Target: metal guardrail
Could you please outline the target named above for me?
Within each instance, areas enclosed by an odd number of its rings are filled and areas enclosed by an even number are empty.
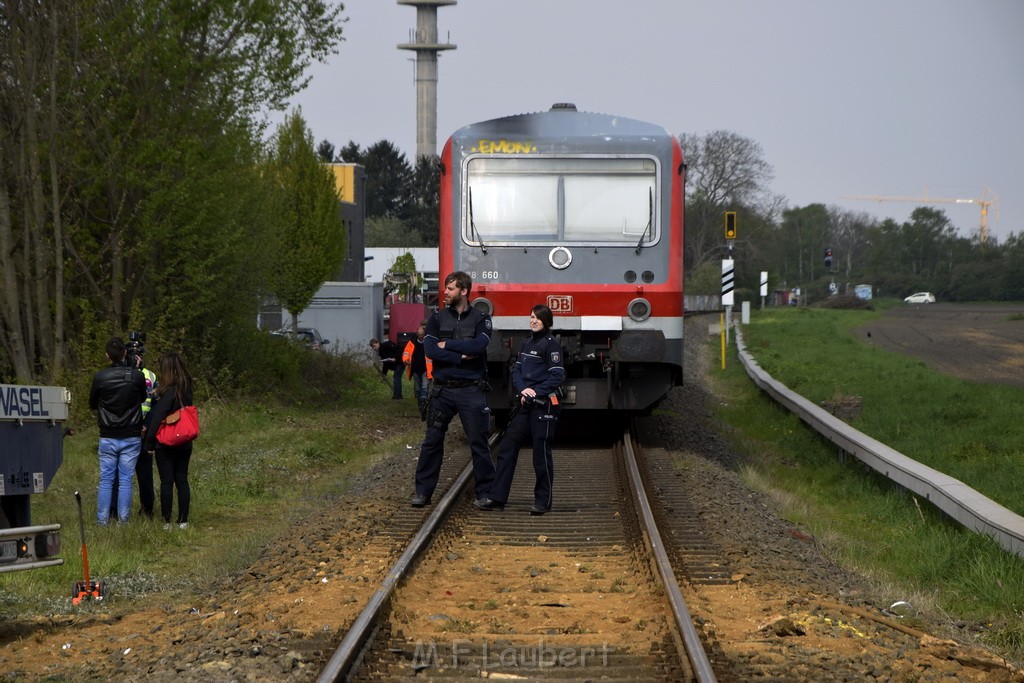
[[[976,532],[990,536],[1005,549],[1024,558],[1024,518],[1005,508],[964,483],[918,462],[857,430],[793,391],[767,374],[745,348],[741,331],[737,325],[735,338],[739,357],[747,373],[760,388],[822,435],[879,473],[908,490],[925,498],[962,525]]]

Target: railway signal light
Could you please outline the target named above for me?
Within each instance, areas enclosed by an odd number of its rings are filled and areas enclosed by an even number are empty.
[[[735,211],[727,211],[725,214],[725,235],[726,239],[736,239],[737,216]]]

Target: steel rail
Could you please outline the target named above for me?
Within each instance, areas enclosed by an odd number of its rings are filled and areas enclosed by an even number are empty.
[[[700,639],[684,600],[655,521],[640,475],[628,429],[623,436],[623,449],[631,491],[637,507],[637,515],[650,544],[652,553],[686,650],[697,683],[715,683],[717,679]]]
[[[442,498],[385,577],[380,588],[372,595],[317,679],[317,683],[333,683],[342,679],[349,673],[370,636],[387,602],[414,561],[428,546],[436,529],[451,510],[467,485],[473,472],[471,462],[464,469]],[[489,438],[488,442],[491,448],[502,434],[496,430]]]

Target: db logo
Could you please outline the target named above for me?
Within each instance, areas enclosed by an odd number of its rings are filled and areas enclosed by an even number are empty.
[[[554,314],[567,314],[573,312],[573,297],[569,295],[549,295],[547,298],[547,304],[548,306]]]

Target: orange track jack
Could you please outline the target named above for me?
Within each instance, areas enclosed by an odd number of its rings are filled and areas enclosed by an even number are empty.
[[[76,490],[75,497],[77,502],[81,537],[81,547],[84,571],[84,581],[75,582],[72,593],[72,604],[77,605],[88,599],[102,600],[106,592],[102,581],[90,581],[85,531],[84,515],[80,493]]]

